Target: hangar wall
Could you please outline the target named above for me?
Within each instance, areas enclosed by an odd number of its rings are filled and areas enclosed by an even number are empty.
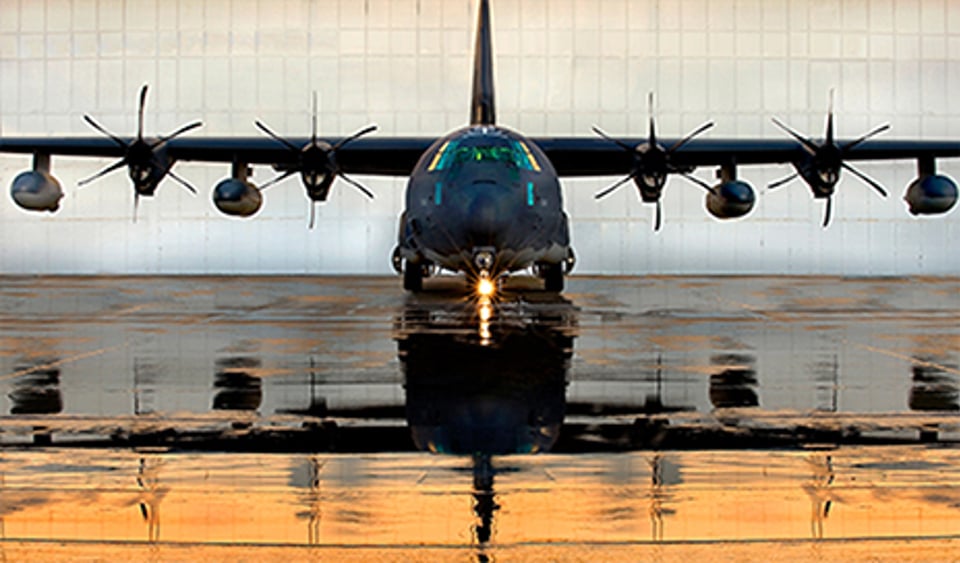
[[[147,130],[162,134],[196,118],[205,121],[199,135],[258,135],[251,122],[258,117],[283,134],[308,134],[311,90],[320,93],[322,134],[343,135],[375,122],[383,135],[440,135],[467,122],[475,0],[0,0],[0,132],[4,135],[91,135],[81,116],[87,112],[121,136],[134,132],[138,88],[149,83]],[[710,118],[718,123],[711,137],[781,137],[769,121],[773,114],[811,135],[822,135],[829,88],[836,88],[839,135],[851,138],[886,120],[894,125],[887,137],[950,138],[960,137],[960,108],[950,94],[960,91],[960,3],[943,0],[493,0],[499,121],[528,134],[590,135],[594,123],[614,134],[645,135],[647,91],[656,91],[659,129],[664,136],[680,136]],[[13,273],[386,273],[403,199],[404,179],[359,178],[379,196],[371,202],[341,182],[319,214],[319,227],[307,230],[308,206],[301,186],[294,178],[267,190],[260,215],[246,221],[220,216],[209,198],[214,184],[229,173],[227,166],[180,163],[176,171],[202,189],[196,198],[168,179],[153,200],[142,201],[138,223],[132,223],[133,193],[122,171],[81,190],[75,184],[110,161],[55,158],[53,168],[68,195],[55,217],[22,212],[7,196],[0,204],[0,272]],[[764,185],[791,172],[784,167],[743,167],[740,174],[761,192],[755,211],[744,220],[721,224],[705,213],[701,189],[674,178],[666,189],[664,230],[652,233],[652,211],[628,188],[598,203],[592,195],[616,178],[564,181],[580,273],[960,274],[960,256],[950,243],[958,235],[957,212],[938,218],[911,218],[900,198],[915,173],[915,162],[862,165],[892,193],[885,201],[848,174],[838,187],[833,225],[821,229],[822,206],[799,181],[767,194]],[[7,191],[12,178],[30,165],[27,156],[0,155],[0,182]],[[960,162],[944,160],[939,169],[957,178]],[[270,169],[256,170],[258,184],[272,177]],[[710,180],[714,171],[703,169],[696,174]]]

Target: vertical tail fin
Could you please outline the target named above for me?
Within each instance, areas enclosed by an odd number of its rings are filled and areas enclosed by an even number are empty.
[[[471,116],[471,125],[494,125],[496,121],[493,64],[493,54],[491,33],[489,0],[480,0],[476,38]]]

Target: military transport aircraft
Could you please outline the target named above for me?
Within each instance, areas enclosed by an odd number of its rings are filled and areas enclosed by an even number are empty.
[[[694,139],[714,125],[708,122],[681,139],[659,139],[652,114],[647,138],[618,138],[595,128],[598,138],[528,137],[497,125],[489,0],[479,0],[470,124],[441,138],[365,137],[376,129],[373,125],[345,138],[331,139],[318,137],[315,108],[313,132],[309,138],[282,137],[258,120],[255,124],[266,137],[184,138],[179,136],[201,125],[196,121],[162,137],[144,137],[143,122],[147,86],[140,93],[137,137],[116,137],[87,115],[83,119],[105,137],[77,138],[0,138],[0,152],[33,153],[33,169],[16,176],[10,191],[17,205],[31,211],[56,211],[63,194],[59,183],[50,173],[51,155],[120,158],[81,185],[126,166],[133,184],[136,204],[141,196],[153,196],[160,182],[168,176],[195,193],[195,189],[171,170],[176,161],[230,162],[233,173],[214,188],[213,203],[225,214],[247,217],[261,209],[263,189],[298,173],[312,206],[328,199],[332,185],[338,177],[370,197],[374,195],[345,174],[407,176],[406,207],[400,216],[398,243],[392,260],[408,291],[421,291],[424,278],[439,268],[462,273],[483,292],[494,291],[496,281],[509,273],[533,267],[550,291],[561,291],[574,260],[559,177],[625,175],[621,180],[596,195],[600,199],[632,181],[644,203],[655,204],[654,229],[661,227],[661,196],[669,174],[681,175],[704,189],[706,210],[718,219],[740,218],[750,212],[756,201],[754,189],[737,176],[738,165],[790,163],[797,173],[770,186],[775,188],[798,176],[807,183],[815,199],[826,199],[823,227],[829,223],[833,196],[842,169],[855,175],[884,197],[886,190],[848,163],[857,160],[914,159],[918,164],[918,177],[908,187],[905,198],[912,214],[941,214],[955,206],[958,192],[954,181],[936,173],[935,159],[960,156],[960,141],[869,140],[889,127],[878,127],[858,138],[840,141],[835,135],[832,102],[823,139],[813,140],[774,118],[774,123],[788,134],[790,139]],[[250,165],[271,165],[281,174],[260,188],[249,182]],[[717,167],[718,184],[711,186],[690,174],[699,166]]]

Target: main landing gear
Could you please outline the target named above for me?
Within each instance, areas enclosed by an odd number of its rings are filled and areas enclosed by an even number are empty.
[[[403,286],[404,290],[412,292],[421,292],[423,288],[424,271],[424,267],[418,264],[413,264],[409,262],[405,262],[403,270]]]
[[[416,264],[404,259],[400,251],[400,247],[396,247],[393,252],[391,259],[391,265],[395,271],[403,276],[403,286],[404,290],[412,292],[420,292],[423,288],[423,280],[429,273],[429,267],[422,264]]]
[[[576,263],[576,258],[572,248],[568,248],[566,257],[561,263],[540,263],[536,265],[536,272],[544,281],[544,287],[547,292],[563,292],[565,284],[565,275],[569,274],[573,269]]]
[[[564,273],[562,264],[545,264],[539,264],[537,269],[539,275],[544,281],[544,289],[549,292],[562,292],[564,288]]]

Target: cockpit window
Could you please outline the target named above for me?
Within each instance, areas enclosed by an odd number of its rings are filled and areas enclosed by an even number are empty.
[[[463,146],[460,141],[452,140],[445,143],[435,155],[428,169],[429,172],[439,171],[469,162],[497,162],[510,164],[522,170],[540,172],[541,168],[526,144],[520,141],[510,140],[503,144],[475,145]]]

